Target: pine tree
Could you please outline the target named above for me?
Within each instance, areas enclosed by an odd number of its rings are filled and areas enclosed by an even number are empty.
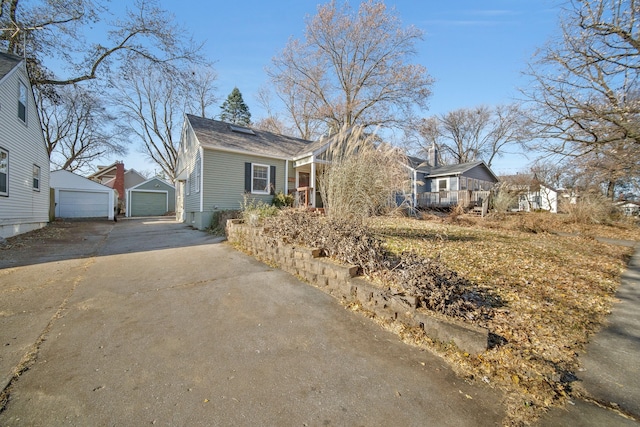
[[[221,120],[226,122],[243,126],[247,126],[251,125],[251,114],[248,107],[243,100],[242,95],[238,88],[234,86],[234,88],[220,108],[222,111],[220,115]]]

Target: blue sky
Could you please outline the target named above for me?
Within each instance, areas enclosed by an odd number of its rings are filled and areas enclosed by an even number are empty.
[[[518,97],[517,89],[527,82],[520,74],[533,53],[558,32],[557,23],[561,0],[388,0],[387,7],[394,7],[405,26],[414,25],[425,32],[424,40],[416,46],[418,53],[414,61],[425,66],[435,81],[429,110],[422,112],[424,116],[442,113],[459,108],[507,103]],[[285,46],[290,37],[302,38],[305,27],[305,18],[316,14],[318,2],[301,0],[246,0],[242,1],[162,0],[163,7],[174,14],[177,21],[198,40],[205,42],[203,54],[214,64],[218,74],[217,93],[220,105],[235,86],[239,88],[255,119],[259,119],[263,114],[255,98],[257,91],[269,83],[264,69]],[[508,155],[494,162],[493,169],[498,174],[514,173],[524,168],[530,161],[520,155]],[[133,147],[125,160],[125,167],[140,170],[152,170],[153,166],[145,162]],[[359,2],[350,1],[352,8],[357,9]]]

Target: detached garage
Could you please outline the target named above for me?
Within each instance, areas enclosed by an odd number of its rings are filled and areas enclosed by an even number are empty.
[[[127,216],[131,217],[148,216],[160,216],[175,211],[175,187],[158,178],[152,178],[127,190],[127,199],[126,203],[127,209]]]
[[[114,204],[116,196],[115,191],[110,188],[65,170],[51,171],[50,178],[50,186],[54,191],[55,217],[62,218],[100,218],[113,219],[114,215]]]

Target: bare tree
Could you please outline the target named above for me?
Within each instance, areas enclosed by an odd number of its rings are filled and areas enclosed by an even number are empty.
[[[346,125],[399,127],[405,124],[414,107],[426,107],[432,82],[424,66],[408,63],[415,54],[415,43],[422,38],[422,31],[413,27],[403,28],[398,16],[381,2],[369,0],[361,3],[356,13],[346,3],[340,8],[335,1],[319,6],[317,14],[307,20],[305,40],[290,40],[283,52],[272,60],[272,68],[267,70],[275,89],[300,137],[310,139],[328,131],[336,132]]]
[[[44,135],[50,160],[55,167],[66,170],[88,172],[93,161],[116,154],[125,154],[125,135],[116,127],[116,117],[108,112],[99,97],[81,87],[69,86],[58,90],[55,97],[43,96],[44,91],[35,91],[36,99],[40,112]]]
[[[127,121],[127,125],[142,144],[142,152],[161,169],[163,173],[173,181],[176,175],[176,165],[179,142],[179,134],[185,113],[194,112],[206,117],[208,109],[216,102],[213,70],[200,69],[197,73],[190,70],[180,71],[174,68],[171,73],[154,63],[141,59],[130,61],[123,79],[111,82],[117,91],[117,106]]]
[[[159,7],[157,0],[136,0],[127,9],[126,16],[116,18],[109,22],[102,18],[110,15],[108,5],[98,0],[42,0],[31,2],[16,0],[3,0],[0,4],[0,28],[8,29],[0,33],[0,41],[9,51],[26,57],[32,85],[68,85],[97,78],[101,72],[109,72],[115,58],[120,61],[126,57],[143,57],[152,62],[167,64],[177,61],[194,61],[199,59],[198,53],[199,47],[192,40],[185,37],[186,32],[174,24],[173,18]],[[85,36],[89,28],[96,28],[98,23],[106,25],[107,30],[102,42],[89,43]],[[68,65],[64,71],[69,73],[61,78],[58,74],[64,70],[52,71],[47,64],[55,61]],[[95,31],[91,31],[92,36],[100,38]]]
[[[593,146],[610,144],[628,140],[635,144],[640,144],[640,0],[571,0],[561,23],[562,36],[545,46],[530,65],[527,73],[534,83],[524,93],[532,103],[537,134],[547,139],[540,147],[558,153],[587,153]]]
[[[426,152],[434,143],[438,149],[442,160],[448,163],[458,164],[482,160],[490,167],[494,159],[503,155],[513,146],[522,145],[530,139],[525,116],[517,105],[512,104],[490,108],[486,106],[471,108],[464,108],[422,120],[418,128],[424,142],[422,149]]]

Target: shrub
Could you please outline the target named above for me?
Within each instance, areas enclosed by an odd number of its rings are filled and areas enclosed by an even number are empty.
[[[564,200],[561,201],[561,210],[567,214],[569,221],[578,224],[602,224],[610,222],[613,218],[615,214],[615,210],[613,205],[610,200],[598,193],[588,193],[577,198],[574,203]]]
[[[241,207],[241,217],[245,223],[255,226],[259,225],[263,222],[265,218],[271,217],[277,215],[280,210],[276,206],[270,205],[260,200],[250,199],[245,193]]]
[[[403,165],[406,161],[403,154],[396,148],[377,142],[375,134],[366,135],[360,126],[341,131],[335,135],[324,160],[328,161],[318,178],[318,186],[327,215],[337,218],[351,218],[360,219],[392,211],[397,208],[396,197],[408,184],[409,177]]]
[[[224,235],[226,226],[227,219],[234,219],[240,217],[240,211],[236,210],[214,210],[212,217],[212,221],[210,226],[208,230],[213,234],[218,235]]]
[[[294,196],[290,194],[285,194],[281,192],[277,192],[273,199],[273,205],[281,209],[287,207],[293,207],[294,201]]]
[[[508,184],[502,182],[492,194],[492,206],[495,211],[500,213],[507,212],[510,208],[518,206],[518,195],[511,191],[509,191]]]

